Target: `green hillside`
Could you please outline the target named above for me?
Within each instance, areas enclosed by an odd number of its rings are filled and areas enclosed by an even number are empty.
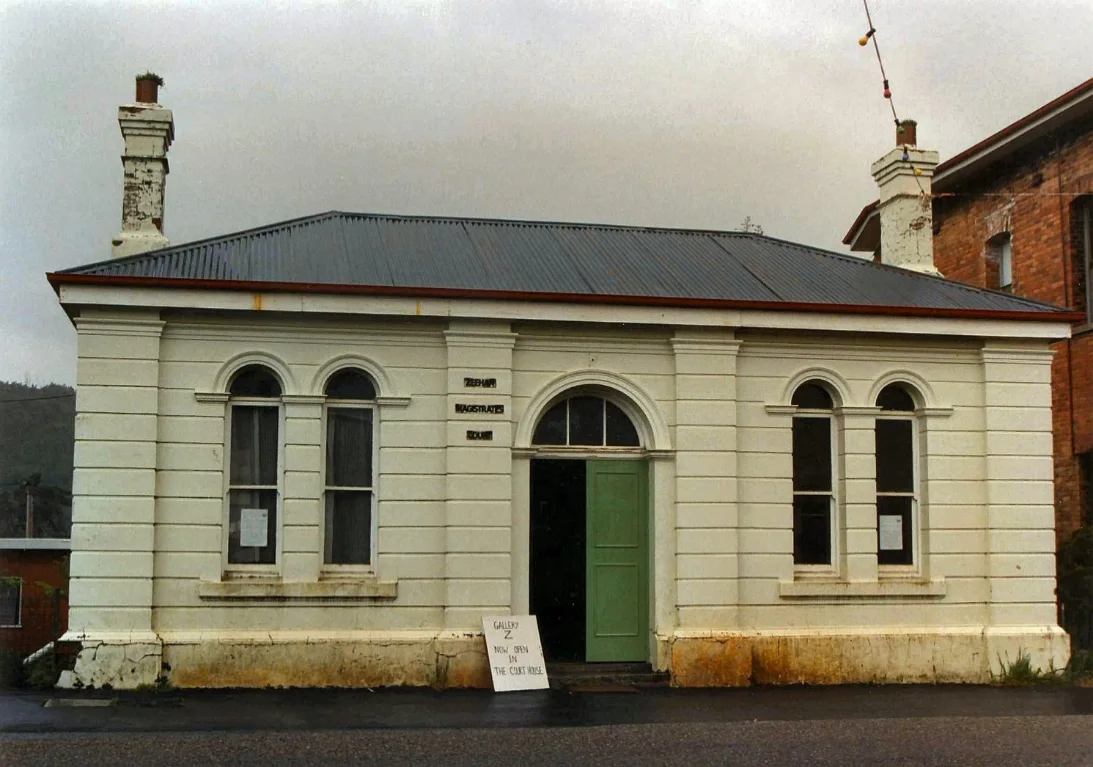
[[[34,536],[68,537],[70,524],[70,497],[72,481],[75,393],[71,387],[57,384],[38,386],[0,381],[0,537],[25,535],[27,496],[31,494],[34,513]]]

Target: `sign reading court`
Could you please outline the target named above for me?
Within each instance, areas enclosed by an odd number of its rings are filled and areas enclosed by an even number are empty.
[[[496,692],[549,688],[549,683],[536,618],[532,615],[520,616],[483,616],[483,625],[494,689]]]

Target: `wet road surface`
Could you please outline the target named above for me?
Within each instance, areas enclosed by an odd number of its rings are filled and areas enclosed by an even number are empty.
[[[1093,765],[1093,690],[1058,687],[1018,689],[955,686],[927,687],[756,688],[741,690],[644,690],[639,692],[573,693],[555,691],[497,694],[481,691],[436,692],[427,690],[200,691],[85,695],[112,700],[108,707],[42,707],[49,694],[0,694],[0,764],[110,765],[285,764],[500,764],[519,766],[562,763],[591,764]]]

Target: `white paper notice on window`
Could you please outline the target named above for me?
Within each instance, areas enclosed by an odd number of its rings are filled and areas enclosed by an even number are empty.
[[[903,539],[903,517],[900,515],[881,515],[879,518],[879,549],[887,551],[896,550],[901,550],[904,548]]]
[[[263,508],[241,508],[240,513],[240,547],[265,547],[268,542],[268,510]]]

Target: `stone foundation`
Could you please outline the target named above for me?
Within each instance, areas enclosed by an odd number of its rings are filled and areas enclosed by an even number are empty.
[[[84,637],[74,670],[62,681],[64,687],[110,687],[124,690],[157,683],[157,679],[176,687],[201,688],[247,687],[359,687],[418,686],[471,688],[492,687],[484,639],[481,634],[446,632],[332,632],[328,633],[282,632],[265,633],[251,632],[169,632],[157,637],[155,642],[128,643],[121,637]]]
[[[919,630],[780,632],[694,632],[661,639],[658,657],[672,676],[673,686],[708,687],[803,684],[988,683],[1007,665],[1026,653],[1035,667],[1045,670],[1063,668],[1069,657],[1070,637],[1055,625],[1050,627],[958,628],[939,630]]]
[[[60,686],[129,689],[164,682],[183,688],[249,687],[354,687],[425,686],[439,688],[492,688],[484,636],[470,632],[274,632],[173,632],[160,635],[128,634],[85,636],[73,671],[66,672]],[[825,684],[988,683],[1007,665],[1025,653],[1040,670],[1063,669],[1069,656],[1069,638],[1059,627],[956,628],[943,630],[771,632],[683,632],[658,639],[656,667],[670,672],[674,687],[739,687],[753,685]]]

